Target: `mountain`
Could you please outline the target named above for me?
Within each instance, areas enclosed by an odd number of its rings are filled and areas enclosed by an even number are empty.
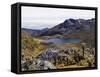
[[[87,19],[89,20],[81,19],[66,19],[65,21],[51,28],[50,29],[46,28],[42,30],[37,30],[27,29],[23,28],[22,31],[25,31],[29,33],[33,36],[43,36],[48,35],[46,36],[50,35],[61,34],[65,35],[70,34],[82,32],[89,32],[94,30],[95,28],[95,19]]]
[[[95,20],[93,19],[88,20],[80,19],[75,19],[77,20],[73,19],[68,19],[64,21],[64,22],[57,25],[50,29],[46,32],[41,35],[49,35],[62,34],[66,34],[64,35],[69,34],[78,33],[83,31],[84,32],[89,32],[90,30],[96,28],[94,27],[95,25]]]

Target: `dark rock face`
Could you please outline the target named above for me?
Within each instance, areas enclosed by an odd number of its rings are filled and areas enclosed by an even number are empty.
[[[82,32],[86,31],[89,32],[89,31],[94,29],[95,27],[95,19],[87,19],[89,20],[81,19],[68,19],[63,22],[49,29],[47,28],[42,30],[38,30],[26,29],[22,29],[22,31],[25,31],[31,33],[32,36],[42,36],[49,35],[62,34],[71,34],[80,32],[84,31]]]
[[[65,20],[64,22],[57,25],[49,30],[48,31],[49,34],[55,34],[53,33],[62,34],[69,34],[76,33],[82,31],[91,31],[89,30],[93,28],[90,28],[95,26],[95,22],[94,19],[89,20],[77,19],[78,20],[72,19],[67,19],[69,20]]]

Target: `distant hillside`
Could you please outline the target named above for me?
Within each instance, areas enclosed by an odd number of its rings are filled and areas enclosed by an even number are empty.
[[[53,27],[49,29],[48,28],[41,30],[34,30],[30,29],[22,28],[22,31],[28,32],[29,33],[33,36],[45,36],[46,34],[46,36],[50,35],[61,34],[65,35],[70,34],[83,32],[87,32],[94,31],[95,27],[95,19],[91,19],[87,20],[83,19],[66,19],[64,22],[60,23],[57,25],[56,25]]]
[[[30,34],[32,35],[30,36],[39,36],[43,33],[44,33],[49,29],[47,28],[41,30],[37,30],[33,29],[22,28],[22,32],[26,32]]]

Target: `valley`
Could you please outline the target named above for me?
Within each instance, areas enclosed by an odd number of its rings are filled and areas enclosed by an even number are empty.
[[[21,37],[21,63],[22,71],[35,70],[42,70],[57,69],[74,68],[80,68],[91,67],[95,67],[95,41],[94,43],[95,35],[95,31],[94,29],[95,23],[94,19],[89,20],[85,20],[77,19],[78,20],[72,19],[68,19],[70,20],[65,20],[64,22],[57,25],[52,28],[48,29],[48,28],[41,30],[35,30],[22,28]]]

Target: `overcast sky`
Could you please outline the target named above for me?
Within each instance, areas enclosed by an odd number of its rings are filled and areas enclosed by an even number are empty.
[[[22,20],[22,28],[38,29],[50,28],[60,23],[65,21],[67,19],[71,18],[76,19],[80,19],[78,18],[83,19],[88,19],[95,18],[95,11],[93,10],[83,10],[75,9],[77,10],[73,9],[66,9],[52,8],[35,7],[22,6],[22,13],[21,11],[22,15],[21,13],[22,18],[21,16]]]

